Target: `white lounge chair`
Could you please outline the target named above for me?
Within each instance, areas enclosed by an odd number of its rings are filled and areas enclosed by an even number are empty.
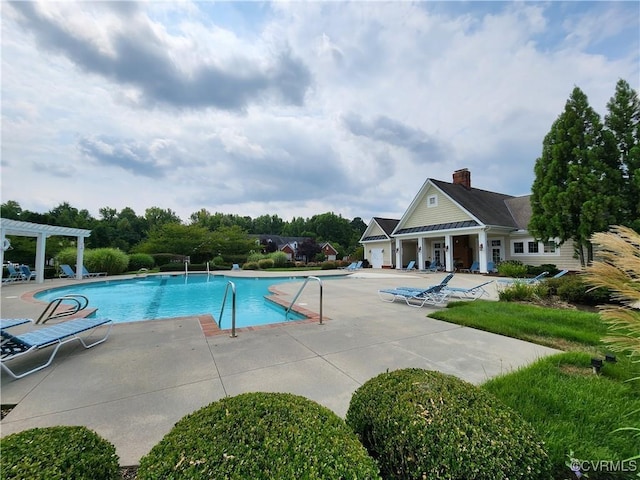
[[[113,323],[111,319],[88,318],[81,318],[62,322],[57,324],[31,330],[25,333],[14,335],[6,330],[12,326],[4,327],[4,321],[0,333],[2,338],[1,349],[1,360],[0,367],[12,377],[18,379],[45,368],[51,364],[59,348],[66,343],[77,340],[87,349],[104,342],[108,337]],[[45,363],[19,374],[15,373],[6,363],[24,356],[28,357],[30,353],[38,351],[48,347],[53,347],[53,351]],[[108,324],[108,328],[106,334],[95,342],[88,344],[80,334]]]

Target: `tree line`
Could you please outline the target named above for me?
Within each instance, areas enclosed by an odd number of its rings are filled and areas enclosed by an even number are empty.
[[[92,230],[91,236],[84,241],[87,248],[117,248],[127,253],[173,253],[207,260],[218,255],[243,255],[256,248],[256,241],[250,236],[259,234],[309,238],[319,242],[329,241],[341,256],[351,255],[358,247],[358,242],[367,226],[361,218],[347,219],[332,212],[315,215],[309,218],[293,217],[291,221],[285,221],[277,215],[263,215],[255,218],[217,212],[211,214],[206,208],[192,214],[186,223],[174,211],[157,207],[146,208],[144,215],[137,215],[133,209],[126,207],[121,210],[105,207],[99,209],[99,218],[95,218],[85,209],[78,209],[65,202],[43,214],[22,209],[17,201],[8,201],[0,206],[0,216],[5,219]],[[59,251],[73,244],[74,238],[58,237],[55,242],[47,242],[47,255],[50,259]],[[15,237],[11,243],[18,249],[23,244],[36,240],[25,237]],[[28,254],[32,257],[32,248]],[[20,252],[13,252],[14,256]]]
[[[587,96],[579,87],[575,87],[565,105],[564,110],[553,123],[543,142],[541,155],[536,161],[531,200],[532,214],[529,230],[538,240],[558,239],[560,244],[573,239],[577,254],[583,266],[593,261],[593,249],[591,239],[593,233],[607,231],[612,225],[625,225],[640,233],[640,103],[637,92],[623,79],[617,82],[614,95],[609,100],[604,120],[589,104]]]

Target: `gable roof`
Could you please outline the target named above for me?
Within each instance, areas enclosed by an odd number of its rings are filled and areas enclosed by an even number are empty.
[[[361,242],[365,241],[386,240],[390,239],[393,231],[401,220],[396,219],[392,219],[379,217],[373,217],[372,221],[365,232],[360,240]],[[367,233],[371,228],[374,223],[378,225],[385,233],[384,235],[367,235]]]
[[[460,184],[456,184],[433,179],[428,179],[445,194],[485,225],[501,226],[515,228],[519,228],[518,224],[514,218],[506,202],[516,197],[509,195],[497,193],[475,188],[467,188]]]
[[[506,200],[506,203],[517,225],[520,230],[528,230],[528,225],[532,215],[531,200],[531,195],[524,195],[526,196],[516,197]]]

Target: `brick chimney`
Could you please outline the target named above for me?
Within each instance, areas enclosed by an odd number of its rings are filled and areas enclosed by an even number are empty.
[[[453,184],[459,184],[463,186],[467,189],[471,189],[471,172],[466,168],[457,170],[453,172]]]

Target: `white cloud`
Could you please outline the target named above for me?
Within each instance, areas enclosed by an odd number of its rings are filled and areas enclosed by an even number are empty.
[[[101,207],[132,208],[140,215],[151,205],[174,210],[185,220],[201,208],[256,217],[268,213],[287,219],[332,211],[347,217],[400,216],[427,177],[450,181],[454,169],[471,168],[473,186],[513,194],[527,194],[533,179],[533,165],[545,136],[575,85],[580,86],[601,115],[619,77],[639,88],[638,36],[615,32],[611,24],[623,19],[626,33],[638,29],[638,19],[624,3],[483,3],[327,2],[258,4],[167,2],[43,3],[2,7],[2,201],[17,200],[25,210],[46,211],[65,201],[96,214]],[[599,29],[594,18],[609,19]]]

